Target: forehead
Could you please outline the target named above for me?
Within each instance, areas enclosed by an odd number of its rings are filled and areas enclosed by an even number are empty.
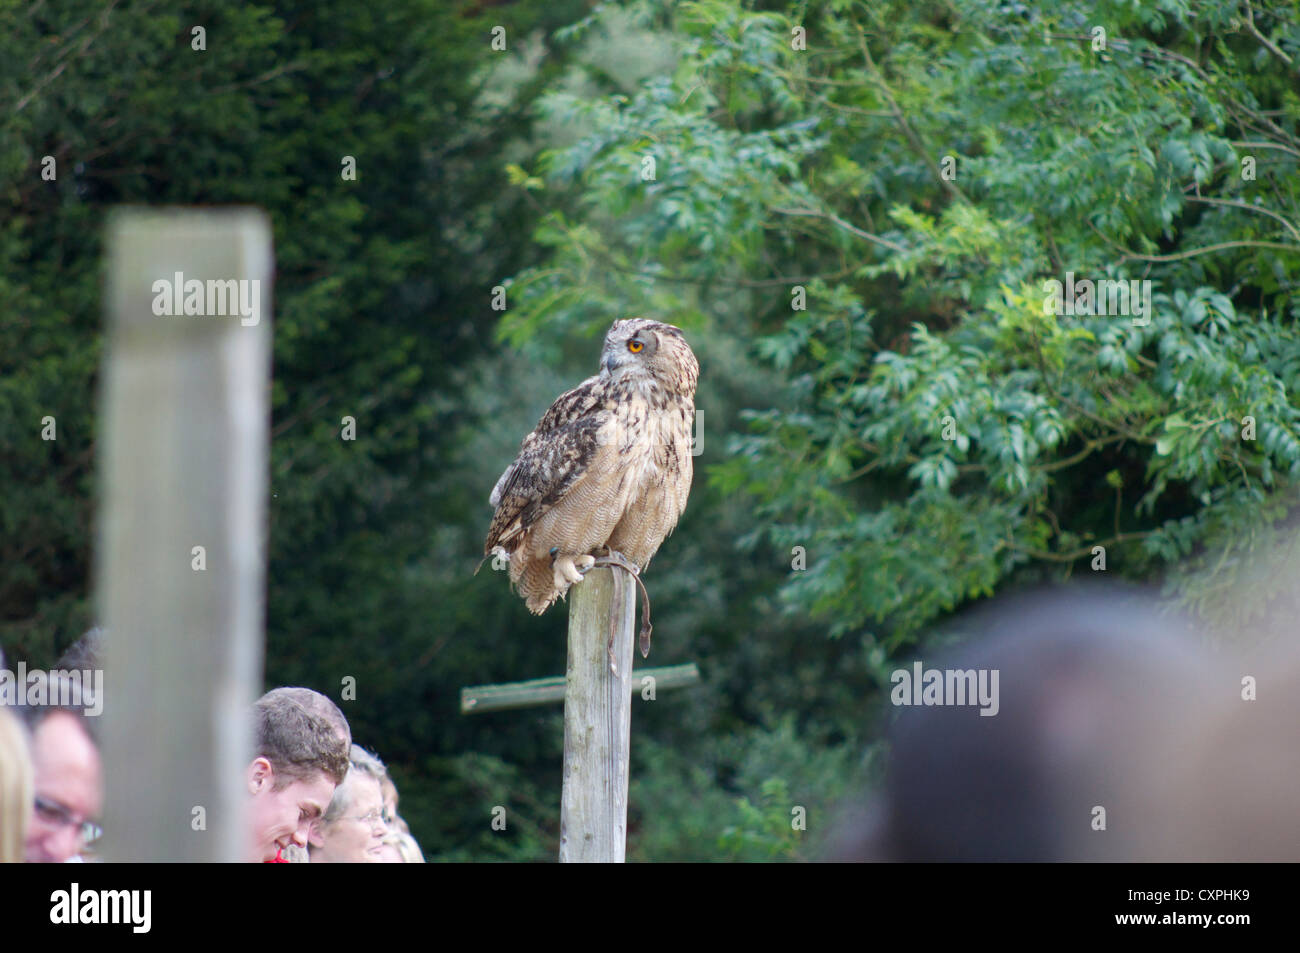
[[[41,721],[33,734],[32,757],[37,792],[46,797],[51,797],[79,812],[92,815],[99,812],[101,797],[101,769],[99,756],[94,744],[74,716],[63,712],[54,712]]]
[[[607,340],[623,340],[633,337],[640,331],[651,330],[658,332],[672,332],[678,330],[671,326],[648,319],[640,318],[618,320],[612,325],[607,335]]]
[[[348,780],[348,791],[352,804],[365,810],[369,810],[373,808],[383,808],[383,798],[380,783],[376,778],[362,774],[358,774]]]
[[[289,785],[284,792],[284,797],[304,808],[315,808],[323,812],[334,794],[335,783],[321,772],[312,777],[296,781]]]

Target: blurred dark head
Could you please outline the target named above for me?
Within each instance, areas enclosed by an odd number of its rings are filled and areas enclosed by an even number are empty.
[[[859,809],[834,858],[915,861],[1025,861],[1149,859],[1165,851],[1159,816],[1161,762],[1176,755],[1186,719],[1205,705],[1208,674],[1188,623],[1159,611],[1153,598],[1112,587],[1086,587],[1005,598],[967,618],[959,629],[966,638],[958,650],[920,660],[925,670],[983,673],[997,689],[996,706],[950,704],[899,706],[889,735],[890,760],[882,799]]]

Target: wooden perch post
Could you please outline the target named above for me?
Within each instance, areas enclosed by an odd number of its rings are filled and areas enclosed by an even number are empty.
[[[104,687],[105,859],[136,862],[234,861],[245,859],[244,772],[252,756],[251,706],[261,682],[269,422],[271,235],[267,218],[256,210],[129,210],[119,211],[108,224],[107,343],[101,381],[100,508],[95,574],[98,611],[107,630]],[[241,310],[249,302],[257,316]]]
[[[460,691],[460,713],[465,714],[476,714],[529,707],[564,701],[567,681],[564,677],[548,677],[520,682],[463,687]],[[686,687],[700,683],[700,672],[695,662],[681,665],[639,668],[634,671],[630,686],[633,699],[647,686],[653,686],[654,692]]]
[[[570,607],[565,697],[563,780],[559,861],[564,862],[623,862],[625,858],[630,736],[633,644],[636,586],[622,569],[595,568],[569,591]],[[609,645],[611,630],[617,674],[611,671]]]

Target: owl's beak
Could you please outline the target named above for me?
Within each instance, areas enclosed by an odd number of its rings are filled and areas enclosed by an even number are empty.
[[[607,374],[612,375],[619,363],[616,359],[615,355],[612,354],[606,358],[604,365]]]

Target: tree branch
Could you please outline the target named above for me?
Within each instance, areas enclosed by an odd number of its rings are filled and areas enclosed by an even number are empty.
[[[1088,543],[1083,548],[1067,553],[1054,553],[1042,551],[1020,546],[1010,541],[1005,542],[1005,547],[1038,559],[1057,562],[1072,562],[1084,556],[1090,555],[1095,547],[1099,546],[1107,548],[1117,543],[1143,539],[1152,535],[1156,531],[1142,531],[1131,533],[1119,533],[1108,539]]]
[[[1206,204],[1238,208],[1259,213],[1270,217],[1280,222],[1295,236],[1300,240],[1300,230],[1283,216],[1270,210],[1242,202],[1207,198],[1196,196],[1187,196],[1188,201]]]
[[[65,48],[65,52],[54,69],[42,79],[25,95],[18,100],[13,109],[14,114],[20,113],[41,90],[60,75],[72,61],[84,54],[90,46],[107,28],[111,13],[118,0],[112,0],[100,15],[99,27],[97,31],[86,36],[75,51]],[[84,22],[75,29],[80,29]]]
[[[1258,30],[1255,24],[1250,0],[1246,0],[1245,7],[1247,31],[1257,39],[1271,52],[1289,65],[1293,62],[1292,58],[1284,52]]]
[[[1167,262],[1180,260],[1229,248],[1242,247],[1272,248],[1296,252],[1300,252],[1300,245],[1244,240],[1225,242],[1164,256],[1151,256],[1129,250],[1105,236],[1093,223],[1089,222],[1089,227],[1105,242],[1124,254],[1120,261],[1131,259],[1155,262]]]
[[[832,213],[820,211],[813,209],[798,209],[774,208],[773,211],[785,215],[823,218],[856,236],[890,249],[899,253],[905,253],[909,250],[902,246],[856,227],[840,218]]]
[[[941,186],[953,199],[970,206],[970,200],[954,182],[944,178],[930,151],[908,122],[902,110],[883,76],[876,65],[869,51],[864,32],[859,29],[858,36],[859,45],[865,61],[889,107],[896,122],[916,153],[929,167]]]

